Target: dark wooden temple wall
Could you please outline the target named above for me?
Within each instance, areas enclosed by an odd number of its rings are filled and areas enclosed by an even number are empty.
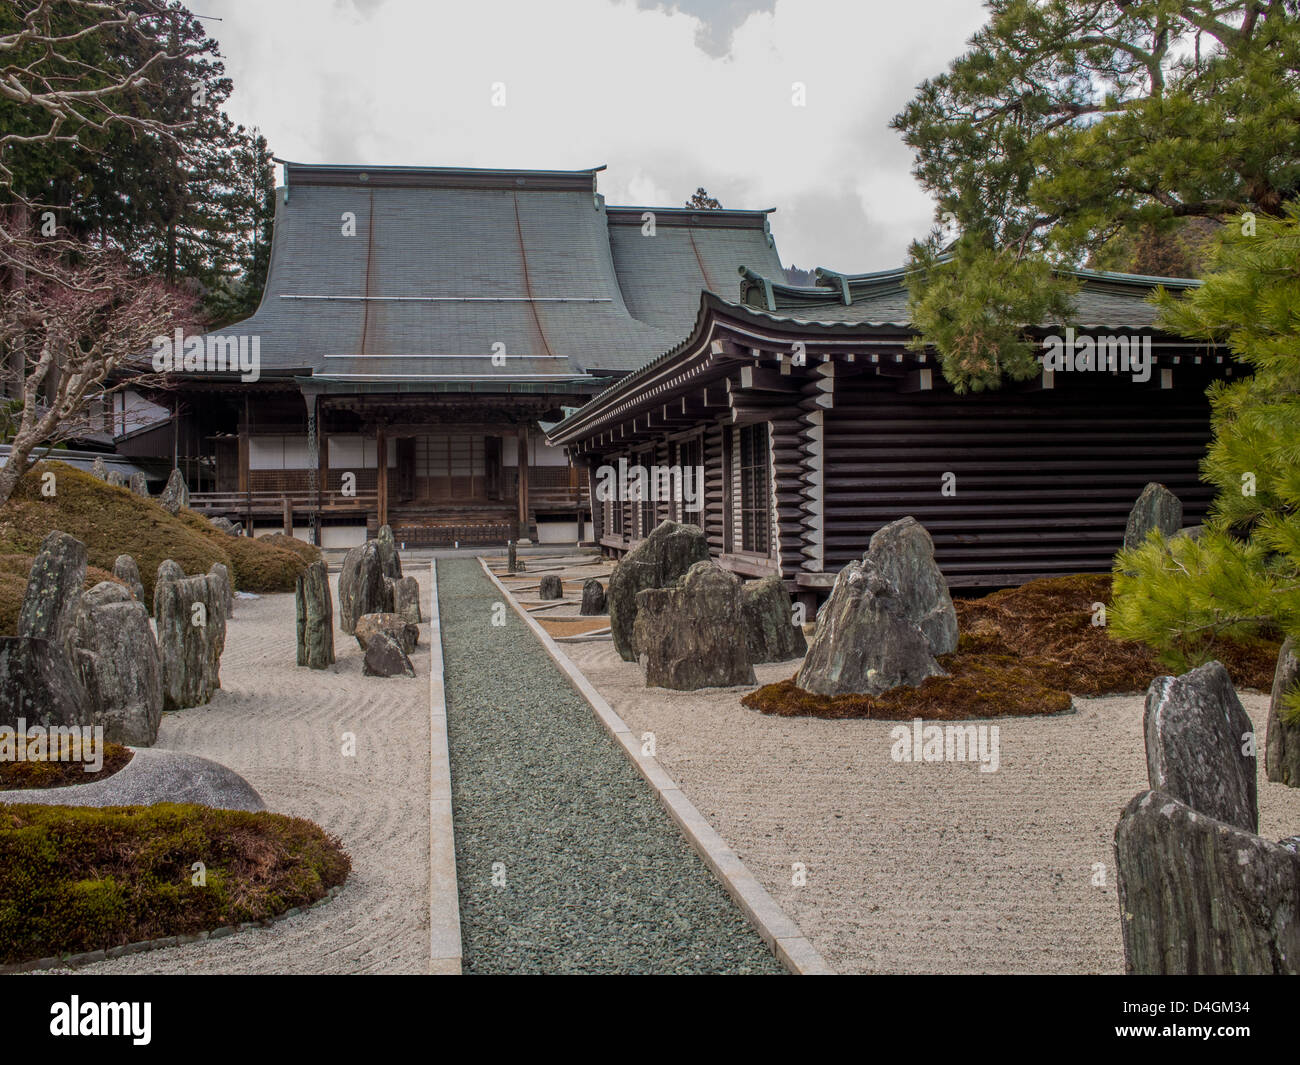
[[[834,406],[824,413],[824,570],[835,571],[864,552],[871,534],[883,524],[909,514],[924,524],[935,540],[937,560],[952,585],[1011,585],[1039,576],[1107,570],[1122,540],[1129,510],[1146,482],[1163,482],[1183,500],[1187,526],[1201,521],[1211,493],[1198,479],[1198,464],[1209,440],[1208,369],[1178,367],[1170,390],[1105,375],[1057,375],[1055,389],[1035,391],[1012,390],[956,396],[947,391],[897,392],[897,381],[867,375],[835,379]],[[955,474],[955,495],[942,495],[943,474]]]

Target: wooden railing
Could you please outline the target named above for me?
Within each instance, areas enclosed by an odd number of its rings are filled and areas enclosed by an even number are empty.
[[[307,492],[283,492],[259,490],[240,492],[191,492],[190,497],[190,509],[209,514],[224,514],[237,516],[247,514],[262,516],[282,514],[287,507],[294,511],[311,511],[317,507],[317,495]],[[319,500],[322,513],[363,513],[374,510],[377,505],[377,492],[358,492],[354,495],[346,495],[339,491],[320,492]]]

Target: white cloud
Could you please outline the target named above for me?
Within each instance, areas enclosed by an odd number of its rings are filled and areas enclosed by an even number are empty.
[[[235,120],[260,127],[278,156],[310,162],[570,168],[609,164],[599,183],[610,202],[678,204],[701,184],[729,207],[778,207],[772,225],[784,262],[857,271],[899,264],[909,241],[929,228],[932,206],[910,177],[911,155],[887,125],[923,78],[940,72],[986,18],[978,0],[927,0],[907,6],[875,0],[482,0],[471,3],[418,0],[336,0],[331,6],[308,0],[205,0],[201,11],[223,19],[205,24],[220,42],[236,90],[228,109]],[[492,107],[492,86],[505,83],[506,107]],[[806,86],[806,107],[791,105],[794,82]]]

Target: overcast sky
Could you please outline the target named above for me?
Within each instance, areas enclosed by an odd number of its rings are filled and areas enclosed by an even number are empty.
[[[219,42],[236,89],[227,109],[235,121],[262,128],[277,156],[304,162],[578,169],[607,163],[598,185],[609,203],[679,205],[701,184],[729,208],[779,208],[771,221],[783,262],[807,268],[818,264],[851,272],[899,266],[909,241],[929,228],[933,208],[910,174],[911,154],[887,125],[922,79],[942,71],[986,18],[980,0],[277,0],[189,0],[193,12],[222,19],[204,23]],[[797,106],[795,83],[803,84],[804,106]]]

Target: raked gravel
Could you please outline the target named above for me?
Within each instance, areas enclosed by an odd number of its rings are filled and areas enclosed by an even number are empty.
[[[438,582],[446,671],[447,709],[465,973],[778,973],[785,972],[580,697],[472,559],[439,561]]]

